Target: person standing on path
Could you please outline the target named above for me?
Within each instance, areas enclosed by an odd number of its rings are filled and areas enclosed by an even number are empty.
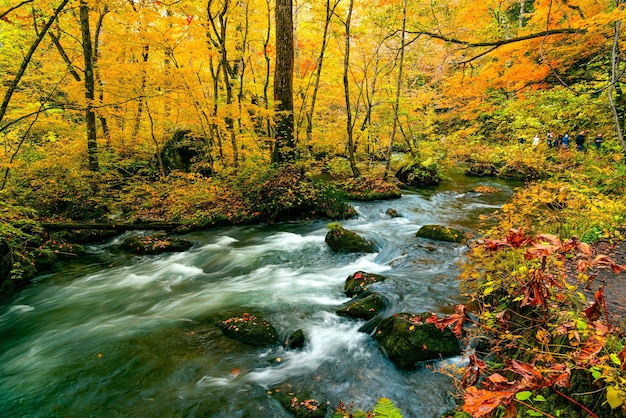
[[[597,150],[599,150],[604,140],[603,138],[603,134],[602,133],[598,133],[594,140],[594,145]]]
[[[576,135],[575,139],[576,149],[579,151],[583,151],[585,150],[584,146],[586,131],[582,130]]]

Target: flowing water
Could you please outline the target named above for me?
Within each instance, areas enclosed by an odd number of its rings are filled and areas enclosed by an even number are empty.
[[[193,248],[183,253],[135,257],[116,252],[114,247],[124,236],[90,248],[92,255],[58,266],[54,272],[42,276],[0,309],[0,417],[290,417],[268,392],[278,389],[305,393],[334,407],[341,401],[362,409],[371,409],[380,397],[389,397],[407,418],[434,417],[453,406],[451,379],[426,367],[400,371],[386,358],[368,333],[359,331],[365,322],[335,315],[336,307],[349,300],[342,291],[346,278],[358,270],[382,274],[389,278],[377,288],[392,301],[383,316],[402,311],[451,313],[455,305],[463,301],[455,278],[465,247],[419,239],[414,235],[421,225],[435,223],[466,229],[476,226],[480,215],[492,212],[510,197],[511,185],[503,182],[457,176],[435,188],[403,193],[401,200],[355,203],[359,216],[341,224],[376,243],[377,254],[333,254],[325,245],[326,221],[266,226],[232,227],[191,233],[183,237],[193,241]],[[212,318],[225,312],[243,310],[261,312],[284,337],[298,328],[304,330],[308,341],[302,350],[288,350],[281,347],[255,348],[227,339],[213,324]],[[470,191],[479,184],[498,187],[499,193],[481,194]],[[392,219],[384,213],[390,207],[403,215]],[[446,360],[459,363],[462,357]]]

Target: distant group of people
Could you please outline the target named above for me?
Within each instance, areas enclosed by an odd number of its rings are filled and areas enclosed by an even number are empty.
[[[546,143],[549,148],[565,149],[569,149],[571,140],[569,134],[559,135],[556,136],[551,132],[546,135]],[[583,130],[574,136],[574,143],[576,151],[585,151],[585,144],[587,135],[587,131]],[[596,149],[600,149],[604,140],[602,133],[598,133],[594,139],[593,145]],[[539,134],[537,134],[533,137],[532,146],[538,146],[541,142],[541,138]],[[525,143],[525,139],[520,139],[520,143]]]

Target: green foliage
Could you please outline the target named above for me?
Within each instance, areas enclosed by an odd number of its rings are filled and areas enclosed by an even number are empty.
[[[352,406],[346,407],[341,401],[331,418],[403,418],[402,413],[389,398],[380,398],[372,411],[366,412],[359,410],[355,410]]]

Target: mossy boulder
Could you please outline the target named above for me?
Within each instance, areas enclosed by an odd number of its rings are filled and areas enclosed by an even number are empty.
[[[302,329],[298,329],[290,335],[289,335],[285,342],[285,346],[292,349],[299,349],[304,347],[306,340],[306,335]]]
[[[377,293],[373,293],[365,297],[356,299],[339,308],[336,312],[339,315],[359,319],[370,320],[380,313],[387,305],[387,299],[383,296]]]
[[[387,278],[378,274],[363,272],[365,271],[358,271],[347,278],[344,287],[345,294],[349,297],[354,297],[359,295],[369,289],[369,287],[375,283],[382,282]]]
[[[146,236],[135,236],[125,239],[119,247],[121,249],[137,255],[151,255],[169,252],[180,252],[185,251],[192,247],[192,242],[187,239],[168,237],[165,233]]]
[[[277,344],[279,340],[277,331],[273,325],[257,315],[245,312],[238,315],[229,317],[217,322],[217,326],[221,329],[225,336],[249,345],[258,346],[267,346]]]
[[[333,223],[328,226],[329,230],[325,238],[325,241],[333,251],[341,253],[356,253],[361,252],[370,253],[374,252],[374,248],[371,242],[351,231],[347,230],[337,223]]]
[[[326,402],[322,402],[307,394],[296,394],[293,392],[283,392],[276,389],[272,394],[281,404],[287,411],[297,418],[324,418],[327,414],[328,406]]]
[[[380,322],[374,335],[375,339],[391,361],[399,367],[404,368],[414,366],[417,362],[450,357],[460,354],[461,350],[460,342],[450,329],[446,328],[442,331],[430,323],[425,322],[428,318],[432,317],[432,313],[425,312],[421,314],[399,313],[384,319]]]
[[[443,241],[457,243],[462,243],[465,238],[465,234],[461,231],[451,228],[445,226],[437,225],[424,225],[417,231],[416,236],[419,238],[425,238],[434,240],[439,241]]]
[[[402,215],[396,210],[392,208],[390,208],[384,213],[387,214],[389,217],[394,218],[402,217]]]

